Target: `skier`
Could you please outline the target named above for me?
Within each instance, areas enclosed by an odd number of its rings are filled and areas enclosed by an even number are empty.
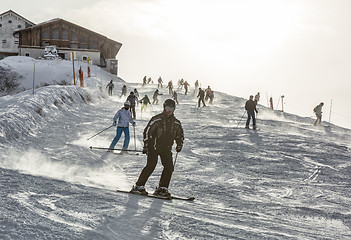
[[[319,125],[321,125],[322,113],[322,108],[324,105],[324,104],[322,101],[320,104],[316,106],[313,110],[317,118],[314,124],[314,126]]]
[[[207,101],[210,97],[210,95],[212,91],[209,85],[208,87],[205,91],[205,95],[206,93],[205,97],[205,101]]]
[[[174,91],[172,97],[174,101],[178,104],[179,104],[177,97],[177,93],[178,92]]]
[[[204,103],[203,104],[203,107],[207,106],[206,105],[204,100],[205,92],[200,88],[199,87],[199,92],[197,96],[199,98],[198,103],[198,107],[200,107],[200,102]]]
[[[151,103],[147,95],[145,95],[144,98],[143,97],[140,101],[141,104],[142,102],[141,112],[145,109],[146,112],[147,106],[148,104],[152,104]]]
[[[136,98],[137,105],[139,105],[139,93],[137,89],[135,87],[134,91],[134,95]]]
[[[144,76],[143,80],[142,87],[146,85],[147,83],[147,76]]]
[[[247,111],[248,117],[246,122],[246,126],[245,128],[249,129],[249,126],[251,118],[253,119],[253,130],[256,130],[256,121],[255,112],[258,113],[258,110],[256,108],[256,104],[254,100],[253,99],[253,95],[250,95],[249,100],[247,100],[245,106],[245,110]]]
[[[135,108],[137,99],[135,95],[134,96],[134,92],[130,92],[130,95],[128,96],[126,101],[129,101],[130,103],[130,107],[129,109],[132,114],[134,120],[135,118],[136,120],[136,115]]]
[[[147,84],[153,83],[153,81],[151,77],[150,76],[147,80]]]
[[[169,81],[167,87],[165,87],[169,89],[169,95],[172,95],[173,91],[173,85],[172,81],[173,80]]]
[[[158,82],[158,88],[162,88],[162,84],[163,82],[161,77],[159,77]]]
[[[210,94],[209,95],[209,100],[210,98],[209,104],[213,104],[214,95],[214,91],[211,90]]]
[[[260,93],[258,92],[255,96],[254,101],[256,102],[256,106],[257,104],[260,99]]]
[[[190,85],[186,80],[183,85],[184,85],[185,93],[186,96],[188,92],[188,88]]]
[[[194,85],[195,85],[195,89],[194,92],[196,95],[197,90],[198,92],[199,83],[197,79]]]
[[[127,92],[127,88],[126,85],[123,85],[122,90],[121,96],[119,97],[126,96]]]
[[[108,92],[109,96],[112,96],[112,91],[114,87],[113,81],[111,78],[111,81],[107,84],[106,89],[108,88]]]
[[[172,157],[172,147],[175,141],[177,145],[175,150],[178,154],[182,149],[184,138],[183,129],[179,120],[175,118],[174,114],[175,108],[175,102],[171,99],[167,99],[163,105],[164,109],[163,112],[151,118],[145,129],[143,134],[144,142],[143,153],[147,155],[147,164],[143,169],[135,185],[130,192],[134,193],[147,195],[145,185],[148,179],[153,172],[157,164],[158,156],[160,156],[163,167],[163,171],[159,182],[159,186],[153,194],[170,197],[171,195],[168,190],[169,185],[174,168]]]
[[[113,119],[113,126],[117,126],[116,135],[111,143],[109,147],[109,152],[112,152],[115,146],[119,140],[121,136],[122,132],[124,132],[125,139],[123,145],[122,152],[128,149],[130,139],[129,128],[129,123],[133,123],[132,124],[134,128],[136,125],[132,118],[131,112],[129,111],[130,103],[129,101],[126,101],[123,108],[118,111],[115,115]],[[118,120],[118,125],[117,123]]]
[[[83,87],[84,87],[84,82],[83,71],[81,67],[81,65],[79,71],[80,86]]]
[[[153,98],[153,103],[151,104],[155,104],[158,105],[158,100],[159,102],[158,97],[160,95],[164,95],[160,93],[159,92],[158,88],[154,93]]]
[[[184,82],[183,78],[179,80],[178,83],[178,89],[182,89],[184,84]]]

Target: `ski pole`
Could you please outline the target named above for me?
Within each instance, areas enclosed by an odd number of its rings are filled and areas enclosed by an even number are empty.
[[[134,139],[135,151],[136,149],[136,141],[135,130],[135,126],[133,126],[134,134]]]
[[[110,128],[114,126],[112,125],[107,128],[99,132],[92,136],[87,139],[88,140],[96,136]]]
[[[93,150],[93,149],[104,150],[118,150],[122,151],[123,149],[123,151],[136,152],[143,152],[140,150],[134,150],[124,149],[110,148],[100,147],[96,147],[90,146],[89,148]]]
[[[177,151],[175,158],[175,160],[173,165],[175,168],[175,166],[177,159],[178,153]]]
[[[237,127],[238,127],[241,121],[244,116],[246,111],[245,110],[237,125]]]

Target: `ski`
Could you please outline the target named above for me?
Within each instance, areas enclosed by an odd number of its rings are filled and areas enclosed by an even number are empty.
[[[119,149],[113,148],[113,149],[102,147],[96,147],[90,146],[89,148],[93,150],[93,149],[100,150],[112,150],[123,151],[121,150],[123,149]],[[134,155],[140,155],[138,154],[143,151],[138,150],[133,150],[125,149],[127,150],[123,150],[124,151],[130,153],[128,152],[133,153],[139,153]]]
[[[169,197],[156,195],[152,194],[145,195],[129,192],[131,191],[119,190],[117,188],[116,192],[122,193],[126,193],[135,195],[147,197],[160,199],[167,200],[180,200],[189,201],[193,201],[196,199],[193,197],[188,197],[190,198],[185,197],[171,196]]]

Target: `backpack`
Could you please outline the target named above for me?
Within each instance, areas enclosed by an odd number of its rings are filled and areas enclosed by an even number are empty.
[[[318,105],[312,110],[315,112],[317,111]]]

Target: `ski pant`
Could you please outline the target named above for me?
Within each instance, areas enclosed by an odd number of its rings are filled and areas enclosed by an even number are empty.
[[[145,108],[145,112],[147,108],[147,104],[143,104],[141,108],[141,112],[144,111]]]
[[[317,114],[316,112],[316,116],[317,118],[314,124],[315,125],[319,124],[320,125],[321,124],[322,114]]]
[[[109,96],[112,96],[112,88],[109,88],[108,91]]]
[[[160,156],[162,165],[164,166],[162,173],[159,183],[159,187],[164,187],[168,188],[174,168],[172,156],[172,153],[170,149],[166,149],[159,153],[158,153],[154,150],[153,150],[148,154],[147,159],[147,163],[143,170],[142,171],[137,182],[136,183],[137,186],[145,186],[146,183],[148,179],[153,172],[157,164],[158,160],[158,156]]]
[[[113,140],[109,147],[111,149],[113,149],[118,142],[121,136],[122,132],[124,132],[125,137],[123,147],[123,149],[127,149],[129,145],[130,138],[129,127],[117,127],[116,134],[116,135]]]
[[[250,123],[251,117],[253,121],[253,127],[256,127],[256,120],[254,111],[247,111],[248,117],[246,122],[246,126],[248,127]]]
[[[198,103],[198,107],[200,107],[200,103],[202,102],[204,107],[205,106],[206,106],[205,102],[203,98],[199,98]]]
[[[130,106],[130,109],[129,109],[132,114],[133,118],[133,119],[137,119],[136,118],[135,106]]]

